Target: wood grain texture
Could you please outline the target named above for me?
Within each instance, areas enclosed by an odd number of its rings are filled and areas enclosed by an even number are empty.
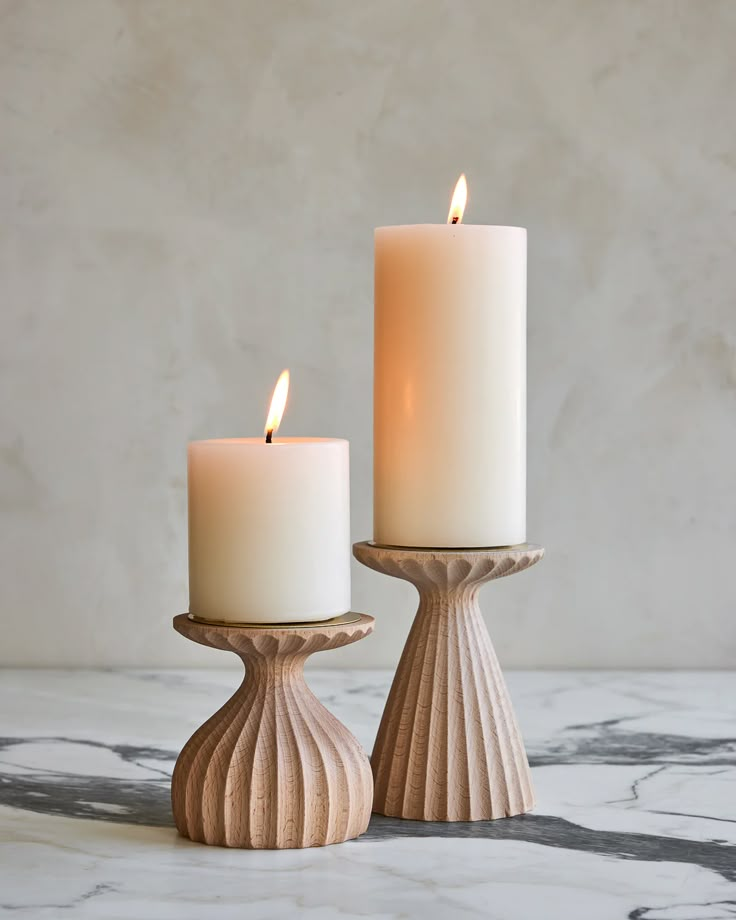
[[[172,779],[172,805],[176,826],[182,835],[203,843],[233,847],[274,849],[322,846],[357,837],[367,828],[371,810],[373,783],[368,757],[351,733],[315,697],[304,682],[303,663],[312,652],[336,648],[359,640],[373,631],[373,618],[363,615],[351,624],[266,629],[215,625],[191,621],[185,613],[174,618],[174,628],[184,636],[205,645],[235,652],[245,663],[245,678],[234,696],[189,739],[177,760]]]
[[[534,799],[528,762],[506,685],[478,605],[478,591],[485,582],[524,570],[541,559],[545,550],[531,544],[499,549],[433,550],[379,546],[360,542],[353,547],[355,558],[376,571],[412,582],[420,593],[419,607],[399,663],[382,718],[371,759],[375,785],[373,810],[383,815],[428,821],[469,821],[495,819],[525,813],[533,807]]]

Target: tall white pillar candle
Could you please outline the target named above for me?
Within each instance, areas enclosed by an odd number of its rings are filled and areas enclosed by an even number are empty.
[[[383,227],[375,231],[374,521],[374,540],[381,544],[430,547],[473,547],[517,544],[525,541],[526,431],[526,230],[515,227],[450,224]]]

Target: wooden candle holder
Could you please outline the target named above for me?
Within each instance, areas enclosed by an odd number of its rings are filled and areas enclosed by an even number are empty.
[[[265,626],[229,625],[194,620],[185,613],[173,619],[174,629],[188,638],[203,645],[235,652],[245,662],[244,681],[228,702],[195,732],[178,757],[172,777],[172,805],[176,825],[181,835],[202,843],[233,847],[274,849],[322,846],[357,837],[367,829],[371,810],[373,783],[368,757],[350,732],[319,702],[306,685],[303,673],[304,662],[312,652],[340,647],[362,639],[373,631],[374,618],[353,613],[320,623]]]
[[[528,761],[503,676],[478,605],[478,593],[483,582],[520,572],[542,559],[544,548],[528,544],[495,549],[448,550],[389,547],[364,542],[353,545],[354,557],[376,571],[411,582],[419,590],[419,606],[388,697],[371,758],[375,786],[373,811],[383,815],[426,821],[472,821],[514,816],[531,810],[534,800]]]

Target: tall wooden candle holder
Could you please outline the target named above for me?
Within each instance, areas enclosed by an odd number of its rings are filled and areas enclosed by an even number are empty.
[[[373,811],[385,815],[425,821],[476,821],[512,816],[530,811],[534,804],[529,765],[506,685],[478,605],[478,593],[483,582],[520,572],[542,559],[544,548],[529,544],[493,549],[447,550],[391,547],[364,542],[353,545],[354,557],[376,571],[411,582],[419,590],[419,606],[388,697],[371,758],[375,786]]]
[[[235,652],[245,662],[244,681],[228,702],[195,732],[178,757],[172,777],[172,807],[179,833],[197,842],[232,847],[274,849],[322,846],[357,837],[367,829],[371,810],[373,783],[368,757],[350,732],[319,701],[304,683],[304,661],[313,652],[340,647],[362,639],[373,631],[374,618],[352,613],[321,623],[263,626],[231,625],[194,620],[184,613],[173,619],[174,629],[188,638],[203,645]]]

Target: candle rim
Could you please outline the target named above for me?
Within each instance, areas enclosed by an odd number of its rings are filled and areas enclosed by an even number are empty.
[[[455,224],[447,223],[420,223],[393,225],[385,225],[374,228],[375,234],[381,231],[394,230],[404,230],[433,227],[442,228],[454,232],[460,231],[461,232],[470,228],[479,229],[505,231],[509,230],[527,234],[527,228],[516,225],[491,225],[467,223],[464,222]]]
[[[278,447],[303,446],[330,444],[348,444],[349,440],[341,438],[297,436],[274,437],[270,444],[266,444],[264,436],[254,437],[222,438],[201,439],[189,441],[189,446],[226,446],[230,447],[245,446],[262,446],[264,449]]]

